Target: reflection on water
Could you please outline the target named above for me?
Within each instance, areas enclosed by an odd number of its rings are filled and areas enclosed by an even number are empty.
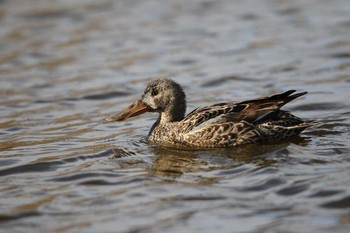
[[[189,173],[208,172],[216,170],[231,169],[237,168],[244,164],[254,163],[259,167],[269,166],[273,165],[274,161],[264,157],[263,154],[271,153],[278,150],[278,148],[283,148],[286,146],[282,144],[277,145],[263,145],[259,147],[255,145],[248,145],[243,147],[232,149],[227,149],[197,150],[185,150],[162,147],[153,148],[152,153],[156,156],[152,167],[150,171],[152,175],[161,176],[169,176],[173,178],[180,177]]]
[[[273,0],[253,1],[168,1],[103,1],[0,0],[0,195],[0,232],[266,232],[349,232],[350,226],[349,156],[350,152],[349,89],[350,81],[350,17],[348,0],[327,1],[315,0],[302,2]],[[287,109],[304,118],[317,120],[320,124],[291,140],[261,145],[250,145],[227,149],[199,150],[182,150],[151,145],[146,142],[145,137],[156,116],[150,113],[130,121],[108,125],[102,124],[104,118],[126,106],[140,94],[151,78],[167,74],[183,85],[188,97],[188,112],[197,107],[228,100],[248,99],[292,89],[310,92],[306,96],[292,103]]]

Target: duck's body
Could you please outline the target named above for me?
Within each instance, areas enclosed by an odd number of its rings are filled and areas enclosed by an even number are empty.
[[[159,79],[151,82],[147,87],[143,96],[132,105],[117,115],[107,118],[105,122],[122,121],[130,117],[138,115],[148,111],[161,113],[159,117],[151,129],[148,136],[148,140],[153,143],[182,147],[208,148],[221,147],[230,147],[250,143],[255,143],[265,141],[283,139],[300,134],[303,130],[315,124],[312,122],[306,122],[286,111],[280,110],[281,107],[294,99],[306,94],[306,92],[298,93],[292,90],[279,94],[246,101],[221,103],[201,108],[196,109],[185,117],[186,106],[185,95],[180,85],[169,79]]]

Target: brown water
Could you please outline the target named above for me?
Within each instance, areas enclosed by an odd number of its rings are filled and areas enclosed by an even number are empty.
[[[233,232],[350,232],[350,4],[348,0],[333,0],[288,1],[284,0],[236,1],[182,0],[178,1],[46,0],[1,0],[0,5],[0,136],[0,232]],[[103,118],[130,104],[142,91],[151,77],[168,75],[183,85],[188,96],[189,110],[221,101],[251,98],[292,89],[310,91],[308,95],[293,102],[285,108],[304,118],[318,120],[320,125],[306,131],[300,138],[266,145],[257,145],[225,150],[186,151],[152,146],[145,141],[145,137],[156,116],[151,114],[126,122],[106,125],[102,123]]]

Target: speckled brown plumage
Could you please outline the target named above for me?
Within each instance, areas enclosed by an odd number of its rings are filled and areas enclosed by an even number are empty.
[[[308,92],[295,93],[295,90],[290,90],[283,93],[246,101],[221,103],[205,107],[195,109],[185,117],[186,104],[185,95],[180,85],[169,79],[158,79],[151,82],[145,90],[144,95],[131,106],[118,115],[107,118],[107,122],[124,120],[130,117],[135,116],[147,111],[159,113],[159,117],[151,129],[148,136],[148,140],[153,143],[182,147],[210,148],[219,147],[230,147],[250,143],[283,139],[300,134],[303,130],[315,124],[314,122],[306,122],[286,111],[279,109],[283,106],[294,99],[306,94]]]

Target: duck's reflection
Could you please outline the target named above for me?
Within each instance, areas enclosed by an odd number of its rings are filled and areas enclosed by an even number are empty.
[[[232,148],[204,150],[188,150],[152,145],[148,145],[146,151],[142,151],[143,155],[138,156],[138,152],[131,152],[125,149],[117,148],[113,150],[118,161],[117,163],[123,168],[127,168],[142,167],[146,169],[149,176],[155,177],[164,177],[172,179],[176,179],[181,177],[185,174],[195,174],[199,176],[203,175],[207,176],[211,172],[219,170],[227,170],[237,168],[244,165],[249,165],[255,171],[266,167],[273,166],[279,161],[278,157],[282,155],[289,156],[288,146],[292,143],[302,146],[308,143],[308,138],[294,138],[296,139],[278,143],[262,144],[253,144]]]
[[[254,164],[256,169],[268,166],[272,166],[277,160],[271,159],[266,155],[282,150],[288,146],[288,142],[283,144],[265,145],[250,145],[242,147],[226,149],[204,150],[195,151],[161,147],[153,147],[152,152],[155,157],[153,165],[149,168],[149,175],[156,176],[163,176],[177,178],[185,174],[191,173],[212,172],[210,171],[232,169],[247,164]]]

